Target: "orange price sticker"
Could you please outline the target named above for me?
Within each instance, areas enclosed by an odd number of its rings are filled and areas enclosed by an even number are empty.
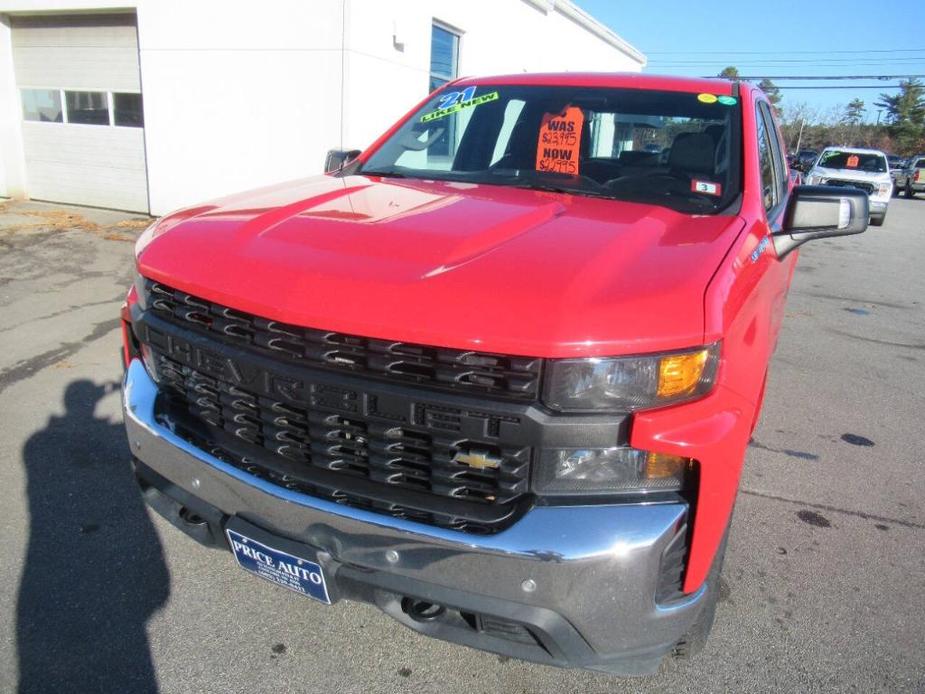
[[[560,114],[545,113],[540,125],[535,168],[539,171],[552,172],[573,175],[579,175],[579,154],[584,117],[582,110],[578,107],[569,106]]]
[[[847,158],[846,167],[849,168],[857,168],[859,164],[859,157],[856,155],[851,155]]]

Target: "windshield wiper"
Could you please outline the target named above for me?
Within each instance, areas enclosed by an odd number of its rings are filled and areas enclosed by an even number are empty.
[[[562,178],[571,179],[572,177],[536,172],[524,169],[519,170],[508,169],[504,170],[490,170],[489,173],[494,180],[489,182],[522,188],[606,198],[613,198],[606,190],[601,189],[600,185],[590,179],[579,179],[595,187],[587,187],[580,185],[568,185],[566,181],[559,182],[555,179]]]
[[[360,169],[356,174],[363,175],[434,181],[474,182],[471,177],[471,172],[458,172],[439,170],[434,170],[416,169],[405,167],[394,167],[385,169]]]
[[[586,196],[613,199],[613,196],[602,192],[595,191],[580,187],[572,187],[546,183],[525,183],[512,182],[506,185],[519,188],[570,194],[578,194]]]
[[[363,175],[367,175],[384,177],[403,178],[407,178],[406,174],[393,169],[379,170],[372,170],[362,169],[356,173]]]
[[[613,198],[631,202],[653,204],[682,212],[692,212],[692,210],[683,210],[679,208],[687,203],[688,208],[692,206],[707,211],[716,212],[717,208],[714,201],[696,193],[690,192],[670,191],[655,192],[635,189],[637,190],[614,190],[611,194]]]

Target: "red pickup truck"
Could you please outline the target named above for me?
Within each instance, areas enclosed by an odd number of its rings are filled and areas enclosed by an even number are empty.
[[[167,215],[144,232],[137,244],[137,278],[123,306],[125,423],[140,486],[147,503],[199,542],[231,551],[241,568],[326,604],[345,599],[370,602],[419,633],[527,660],[625,674],[653,673],[667,654],[685,658],[702,647],[713,622],[724,550],[746,447],[760,411],[766,378],[800,244],[811,239],[863,232],[868,222],[868,198],[861,190],[792,185],[773,111],[760,90],[746,83],[634,75],[569,73],[458,79],[426,98],[364,152],[331,152],[328,174],[245,193]]]

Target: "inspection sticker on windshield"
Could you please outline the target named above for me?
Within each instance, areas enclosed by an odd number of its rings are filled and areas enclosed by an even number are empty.
[[[239,565],[245,570],[269,581],[327,604],[331,603],[322,569],[319,564],[270,547],[230,529],[225,529],[234,555]]]
[[[499,95],[497,91],[475,96],[476,87],[472,86],[460,91],[454,91],[443,94],[435,110],[422,116],[421,122],[428,122],[443,118],[464,109],[481,105],[498,99]]]
[[[712,182],[697,180],[695,179],[691,181],[691,188],[692,192],[716,196],[721,196],[721,184]]]
[[[579,151],[584,118],[581,108],[574,106],[569,106],[560,114],[548,113],[544,114],[540,126],[535,167],[537,171],[552,172],[573,175],[579,175]]]

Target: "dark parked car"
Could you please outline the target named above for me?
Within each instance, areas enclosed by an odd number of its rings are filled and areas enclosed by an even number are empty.
[[[795,156],[790,166],[804,173],[811,168],[818,155],[818,152],[814,150],[805,149],[799,151]]]

